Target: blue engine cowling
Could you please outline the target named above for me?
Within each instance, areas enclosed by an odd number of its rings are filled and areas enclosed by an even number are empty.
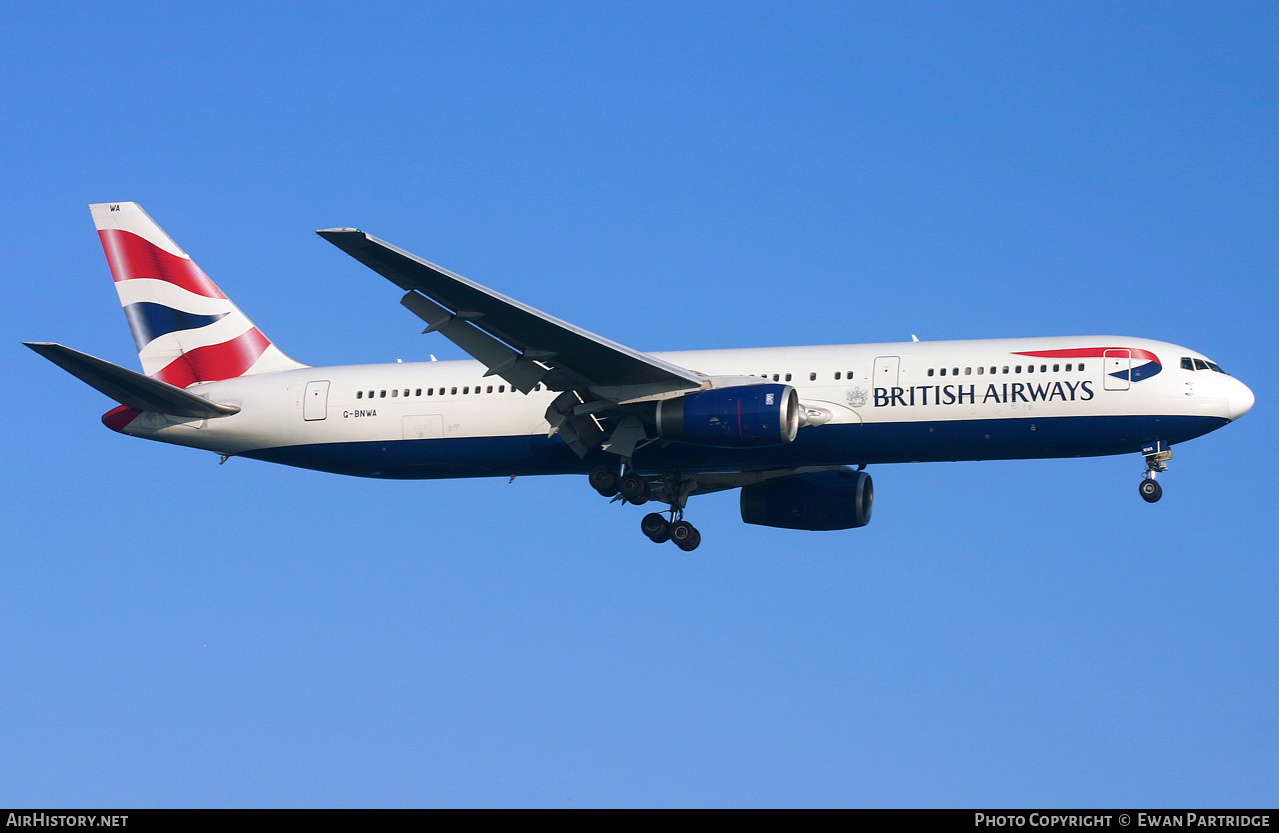
[[[782,445],[794,440],[799,426],[800,408],[796,391],[788,385],[772,384],[738,386],[695,392],[676,398],[660,401],[657,406],[656,419],[658,434],[663,439],[713,447],[740,448]]]
[[[787,529],[818,530],[836,530],[863,527],[869,522],[873,503],[873,487],[871,477],[866,472],[845,469],[803,474],[772,480],[742,488],[740,504],[742,520],[747,523]]]

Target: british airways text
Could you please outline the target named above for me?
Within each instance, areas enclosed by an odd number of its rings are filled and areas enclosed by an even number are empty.
[[[874,388],[874,407],[981,404],[991,403],[1004,404],[1017,402],[1086,401],[1094,398],[1091,381],[1073,382],[1060,382],[1032,383],[1015,382],[987,385],[983,393],[976,384],[962,385],[935,385],[883,388]]]

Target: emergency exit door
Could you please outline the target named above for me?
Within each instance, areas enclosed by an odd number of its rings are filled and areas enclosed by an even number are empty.
[[[325,420],[327,412],[327,398],[330,382],[325,380],[323,381],[312,381],[307,384],[304,395],[303,408],[304,420],[309,421]]]
[[[1129,390],[1131,375],[1131,351],[1127,349],[1106,349],[1103,358],[1104,390]]]
[[[898,385],[900,362],[900,356],[880,356],[875,359],[874,365],[872,387],[877,388],[884,388],[890,390]]]

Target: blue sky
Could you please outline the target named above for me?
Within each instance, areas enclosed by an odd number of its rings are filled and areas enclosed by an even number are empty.
[[[8,5],[0,12],[5,220],[5,387],[11,393],[0,484],[7,550],[0,636],[0,806],[349,806],[840,805],[865,806],[1274,806],[1278,794],[1275,500],[1265,442],[1276,433],[1276,386],[1265,356],[1276,336],[1279,11],[1270,3],[989,4],[307,4]],[[137,360],[85,205],[137,200],[286,352],[314,365],[461,356],[397,305],[399,291],[310,233],[320,227],[357,226],[518,299],[641,350],[1118,332],[1201,349],[1254,389],[1258,406],[1239,423],[1176,449],[1161,503],[1148,507],[1135,492],[1143,464],[1135,457],[877,467],[875,521],[863,530],[808,534],[741,525],[734,493],[697,498],[689,510],[705,541],[692,556],[642,538],[638,510],[606,505],[578,478],[381,483],[298,471],[123,438],[97,422],[112,403],[19,345],[20,340],[55,340],[132,367]]]

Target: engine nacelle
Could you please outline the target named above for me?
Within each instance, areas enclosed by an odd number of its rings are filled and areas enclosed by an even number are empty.
[[[799,427],[801,410],[795,389],[788,385],[760,384],[729,387],[696,392],[658,402],[656,414],[657,432],[662,439],[712,447],[739,448],[781,445],[794,441]]]
[[[870,521],[873,502],[873,487],[870,475],[865,472],[846,469],[802,474],[777,479],[742,488],[740,504],[742,520],[747,523],[787,529],[818,530],[836,530],[863,527]]]

